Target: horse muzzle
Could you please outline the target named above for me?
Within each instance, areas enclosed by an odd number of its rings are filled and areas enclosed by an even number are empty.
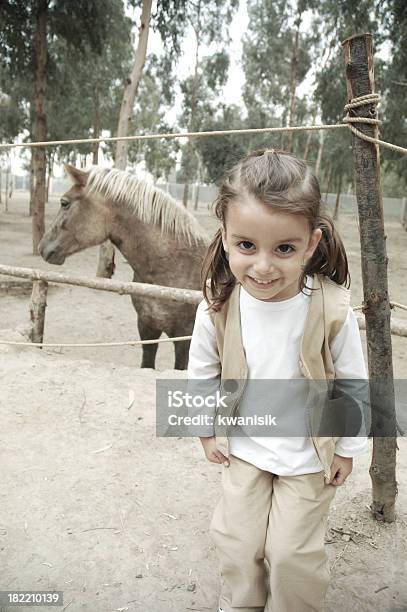
[[[56,265],[62,265],[65,261],[66,257],[61,248],[56,245],[52,243],[47,244],[41,240],[38,246],[38,250],[43,259],[48,263]]]

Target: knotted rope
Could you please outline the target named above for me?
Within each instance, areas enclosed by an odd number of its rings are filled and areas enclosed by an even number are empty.
[[[407,149],[381,140],[367,135],[357,129],[354,124],[360,123],[365,124],[381,125],[382,122],[377,118],[361,117],[353,116],[349,114],[350,110],[369,104],[378,105],[380,101],[380,96],[375,93],[353,98],[350,103],[346,104],[344,108],[347,112],[347,115],[343,118],[343,122],[348,125],[353,134],[364,140],[380,145],[384,146],[392,150],[403,153],[407,153]]]

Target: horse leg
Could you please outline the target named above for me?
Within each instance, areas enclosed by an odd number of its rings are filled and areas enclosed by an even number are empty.
[[[147,344],[142,346],[142,359],[141,368],[155,368],[155,360],[158,347],[158,344]],[[139,333],[141,340],[151,340],[158,339],[161,335],[161,330],[159,330],[146,323],[139,316],[138,323],[138,327]]]
[[[189,350],[190,346],[190,341],[180,341],[174,342],[175,354],[175,363],[174,368],[176,369],[183,370],[187,369],[188,365]]]

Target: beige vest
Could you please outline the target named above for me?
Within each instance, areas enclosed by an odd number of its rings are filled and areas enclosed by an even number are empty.
[[[321,393],[321,382],[316,383],[318,390],[313,390],[312,380],[325,381],[334,380],[335,374],[330,348],[330,344],[341,328],[347,316],[350,300],[350,291],[322,275],[314,275],[313,288],[317,290],[311,292],[310,304],[300,347],[299,367],[303,377],[309,379],[310,392],[315,391],[321,402],[312,400],[312,411],[307,410],[307,421],[311,438],[318,456],[323,466],[326,483],[330,478],[330,467],[333,457],[337,438],[316,437],[321,416],[321,411],[325,405]],[[240,319],[240,283],[234,289],[229,299],[220,310],[212,315],[216,332],[217,344],[222,366],[222,395],[227,395],[226,406],[219,409],[218,415],[229,416],[236,414],[245,386],[248,375],[248,369],[243,346]],[[225,455],[229,457],[228,427],[219,425],[218,419],[215,419],[215,431],[217,446]],[[231,378],[234,382],[230,384]]]

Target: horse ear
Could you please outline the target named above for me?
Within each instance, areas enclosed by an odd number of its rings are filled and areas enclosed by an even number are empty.
[[[74,184],[79,185],[83,187],[86,185],[88,177],[88,172],[84,171],[73,166],[69,164],[64,164],[64,167],[67,173]]]

